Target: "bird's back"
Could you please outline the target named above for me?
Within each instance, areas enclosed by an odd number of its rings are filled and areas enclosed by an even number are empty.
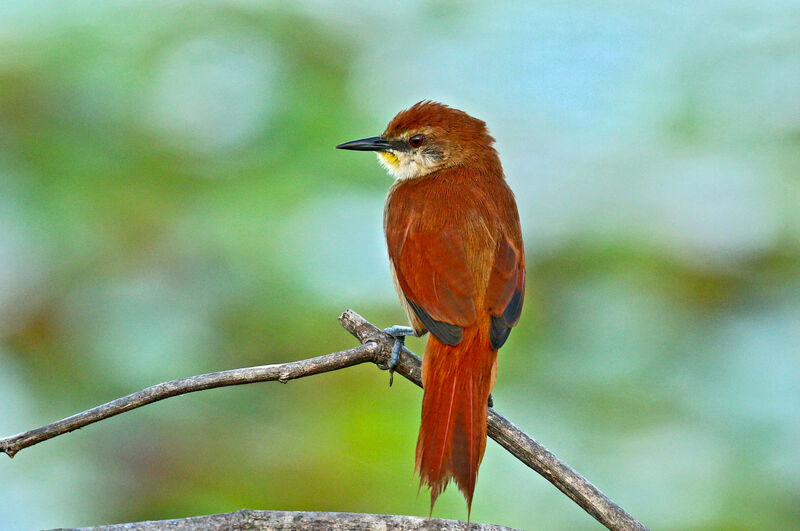
[[[513,194],[501,173],[478,173],[474,167],[457,166],[417,179],[396,181],[387,196],[384,220],[388,252],[394,269],[415,266],[414,262],[405,265],[402,256],[409,239],[430,240],[425,252],[435,254],[437,250],[430,247],[444,240],[458,239],[466,258],[465,262],[474,287],[475,305],[481,309],[490,279],[490,268],[498,241],[506,238],[519,253],[524,265],[524,254],[519,220]],[[464,277],[461,283],[470,284]],[[451,263],[449,274],[454,270]],[[403,275],[405,271],[395,271]]]

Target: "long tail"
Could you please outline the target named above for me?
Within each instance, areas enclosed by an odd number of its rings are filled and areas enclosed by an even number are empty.
[[[437,498],[452,478],[465,497],[470,511],[479,466],[483,456],[486,444],[487,400],[495,382],[497,351],[490,347],[487,326],[465,328],[460,344],[453,346],[445,345],[432,336],[428,340],[423,362],[422,375],[424,390],[422,405],[422,418],[416,450],[416,470],[421,476],[420,486],[427,484],[431,489],[431,512]]]

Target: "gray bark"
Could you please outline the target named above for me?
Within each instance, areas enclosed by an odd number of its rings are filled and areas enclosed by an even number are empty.
[[[516,531],[511,528],[487,524],[467,524],[460,521],[404,516],[352,513],[267,511],[241,510],[231,513],[203,516],[171,520],[137,522],[80,528],[74,531],[210,531],[235,529],[240,530],[266,531],[289,530],[320,530],[343,531],[378,530],[463,531]]]

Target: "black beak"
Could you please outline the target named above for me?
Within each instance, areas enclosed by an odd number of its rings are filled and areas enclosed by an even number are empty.
[[[371,138],[366,138],[343,143],[335,147],[341,149],[363,151],[371,151],[386,152],[391,150],[392,146],[387,140],[381,137],[369,137]]]

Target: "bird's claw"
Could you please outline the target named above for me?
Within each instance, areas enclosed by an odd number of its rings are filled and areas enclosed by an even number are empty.
[[[399,363],[400,354],[404,347],[405,336],[410,335],[415,335],[413,328],[399,325],[395,325],[384,330],[385,333],[393,337],[395,340],[390,358],[387,363],[387,369],[390,375],[390,379],[389,386],[391,387],[393,383],[393,375],[395,370]]]
[[[416,335],[416,334],[413,328],[406,326],[399,325],[395,325],[384,329],[385,333],[395,338],[404,337],[410,335]]]
[[[400,354],[404,346],[404,342],[405,336],[398,336],[400,337],[395,337],[395,341],[393,347],[390,358],[387,363],[387,368],[389,372],[390,376],[390,380],[389,385],[391,387],[393,383],[393,375],[395,370],[399,363]]]

